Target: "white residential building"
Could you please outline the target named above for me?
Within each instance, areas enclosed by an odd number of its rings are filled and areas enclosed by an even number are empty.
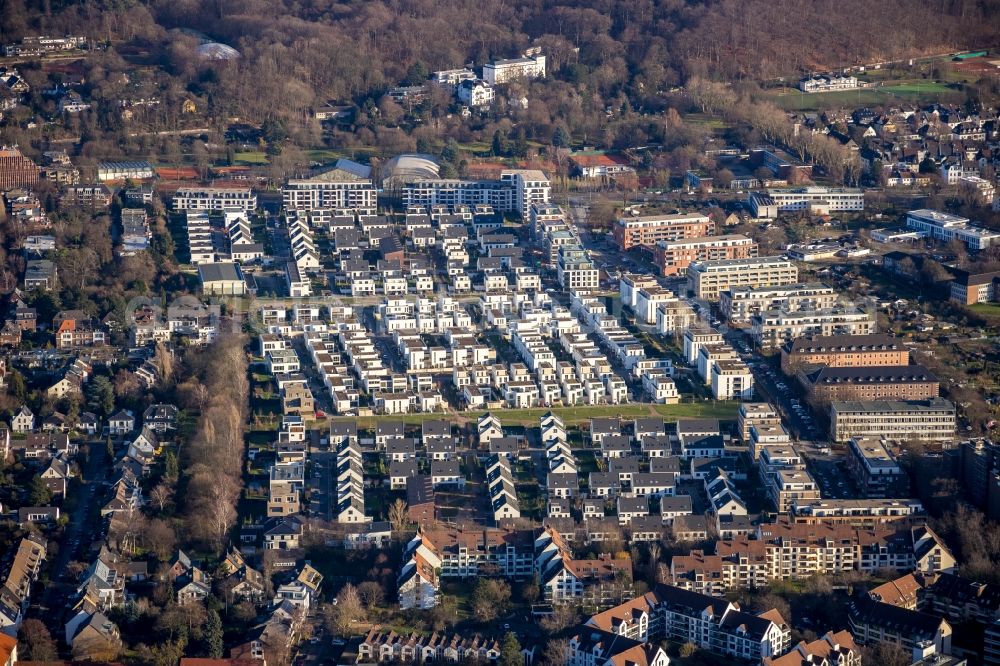
[[[491,85],[497,85],[523,79],[545,78],[546,56],[539,54],[513,59],[499,60],[483,65],[483,79]]]
[[[193,210],[205,210],[220,211],[230,208],[252,211],[257,208],[257,199],[250,188],[185,187],[178,189],[173,198],[173,209],[178,211]]]
[[[306,211],[311,210],[331,210],[336,215],[375,215],[377,211],[377,192],[370,178],[364,178],[348,170],[336,167],[309,179],[289,180],[282,188],[283,204],[286,210]]]
[[[970,225],[969,220],[959,216],[928,209],[920,209],[907,212],[906,224],[908,228],[924,233],[937,240],[945,243],[956,238],[966,244],[971,250],[982,250],[996,243],[1000,243],[1000,233],[990,231]]]

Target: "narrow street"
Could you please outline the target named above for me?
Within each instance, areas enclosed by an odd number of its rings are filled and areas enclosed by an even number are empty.
[[[69,566],[72,561],[87,559],[87,550],[100,529],[99,514],[93,511],[104,492],[104,482],[111,467],[107,464],[107,452],[103,442],[89,442],[90,450],[89,458],[82,466],[82,482],[77,486],[74,497],[76,503],[69,515],[57,555],[48,561],[49,584],[45,586],[43,593],[29,611],[29,615],[40,618],[47,623],[55,636],[62,634],[62,613],[49,611],[67,606],[75,590],[74,581],[68,579]]]

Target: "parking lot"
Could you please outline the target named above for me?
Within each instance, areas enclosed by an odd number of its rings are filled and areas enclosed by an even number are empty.
[[[818,417],[813,415],[812,410],[801,397],[801,390],[792,378],[785,377],[781,372],[765,360],[755,358],[748,342],[740,340],[735,343],[741,357],[749,366],[754,375],[755,387],[755,397],[764,400],[769,400],[779,408],[789,427],[792,435],[802,440],[811,441],[824,438],[823,429]]]

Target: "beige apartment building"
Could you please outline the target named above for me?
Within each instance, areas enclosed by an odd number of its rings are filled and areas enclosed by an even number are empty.
[[[757,287],[769,287],[793,284],[798,282],[798,269],[791,261],[777,256],[693,262],[687,269],[688,288],[696,298],[712,301],[719,300],[721,292],[741,286]]]
[[[794,339],[809,336],[844,336],[867,335],[875,332],[875,315],[860,310],[836,308],[824,311],[814,311],[806,310],[795,312],[772,311],[751,316],[751,334],[756,345],[762,349],[776,348]]]
[[[738,412],[738,428],[742,441],[749,442],[751,434],[751,426],[781,426],[781,418],[774,405],[766,402],[745,402],[740,404]]]
[[[785,311],[792,312],[808,310],[814,311],[832,309],[837,305],[838,295],[834,289],[820,283],[809,283],[757,288],[744,286],[724,291],[720,296],[720,310],[731,324],[746,324],[754,314],[771,311]]]

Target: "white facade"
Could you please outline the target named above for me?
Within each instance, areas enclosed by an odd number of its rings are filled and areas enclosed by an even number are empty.
[[[1000,242],[1000,233],[994,232],[969,224],[969,219],[962,217],[928,209],[919,209],[907,213],[906,223],[908,228],[924,233],[937,240],[944,242],[956,239],[964,243],[972,250],[981,250]]]
[[[483,70],[483,79],[491,85],[507,83],[515,80],[541,78],[545,78],[546,57],[540,54],[532,56],[513,59],[500,60],[484,65]]]
[[[299,211],[312,210],[332,210],[336,214],[348,214],[375,215],[377,211],[377,192],[371,180],[359,178],[340,169],[336,169],[312,179],[289,180],[282,189],[283,204],[286,209]]]
[[[204,188],[182,188],[177,191],[173,199],[174,210],[210,210],[221,211],[231,207],[248,212],[257,208],[257,199],[250,188],[218,188],[206,187]]]
[[[864,190],[859,188],[838,188],[814,186],[793,188],[773,188],[768,190],[768,195],[774,203],[778,212],[790,212],[809,209],[815,207],[831,212],[859,212],[864,210]]]

